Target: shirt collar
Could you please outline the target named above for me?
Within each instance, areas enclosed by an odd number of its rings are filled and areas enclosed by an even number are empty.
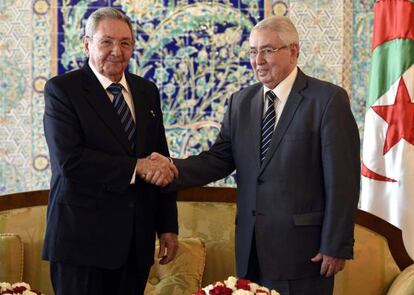
[[[287,99],[290,93],[294,83],[297,76],[298,70],[296,66],[287,77],[283,80],[273,89],[268,88],[264,84],[264,93],[265,94],[270,90],[272,90],[281,101],[285,102]],[[265,95],[264,95],[264,99],[265,99]]]
[[[102,86],[105,90],[114,82],[97,71],[96,69],[90,61],[89,59],[88,64],[99,81]],[[128,92],[128,85],[125,77],[125,73],[123,73],[122,76],[121,80],[118,83],[122,85],[124,90]]]

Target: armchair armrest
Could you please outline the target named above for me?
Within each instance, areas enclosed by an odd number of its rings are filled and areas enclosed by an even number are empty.
[[[396,277],[387,293],[387,295],[410,295],[414,294],[414,264],[412,264],[412,265],[406,268]]]

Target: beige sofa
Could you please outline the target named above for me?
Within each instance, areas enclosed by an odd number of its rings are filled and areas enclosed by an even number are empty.
[[[234,275],[234,230],[236,190],[231,188],[198,188],[179,192],[179,198],[180,249],[175,261],[167,266],[154,265],[151,271],[145,295],[181,295],[190,294],[197,289],[210,283]],[[410,295],[414,294],[414,265],[402,244],[401,231],[384,221],[370,214],[359,211],[355,231],[355,259],[347,263],[346,269],[335,278],[335,295]],[[47,294],[53,294],[50,283],[48,263],[40,259],[44,231],[46,207],[48,191],[37,191],[0,196],[0,281],[26,281],[35,289]]]

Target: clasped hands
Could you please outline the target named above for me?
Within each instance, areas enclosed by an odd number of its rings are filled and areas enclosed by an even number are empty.
[[[136,172],[139,177],[145,181],[152,184],[163,187],[171,183],[174,179],[178,177],[178,170],[175,166],[170,159],[158,153],[155,152],[146,158],[141,158],[137,160],[136,167]]]

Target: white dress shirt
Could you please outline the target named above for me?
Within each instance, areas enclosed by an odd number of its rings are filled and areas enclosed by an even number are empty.
[[[297,76],[298,70],[296,66],[290,74],[273,89],[269,89],[268,87],[264,86],[264,91],[263,98],[264,102],[263,117],[268,106],[268,101],[266,98],[266,93],[271,90],[273,91],[278,98],[278,103],[275,103],[276,118],[275,127],[276,128],[278,122],[288,98],[292,88]]]
[[[131,96],[130,93],[129,87],[125,77],[125,74],[123,72],[121,80],[117,82],[123,86],[122,91],[122,93],[127,104],[131,112],[133,118],[135,123],[135,111],[133,101]],[[111,102],[113,102],[114,96],[106,89],[114,82],[109,79],[97,71],[90,61],[89,60],[89,65],[95,75],[104,89],[105,89]]]

